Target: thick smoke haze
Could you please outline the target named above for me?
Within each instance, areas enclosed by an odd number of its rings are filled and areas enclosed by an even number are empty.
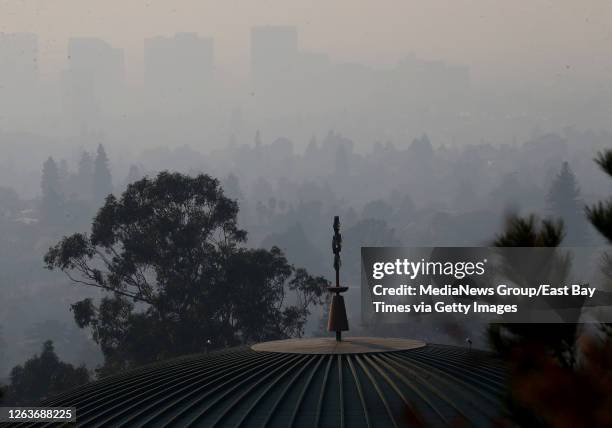
[[[320,2],[304,1],[282,2],[157,1],[137,2],[24,1],[0,3],[0,46],[2,58],[0,126],[4,132],[26,132],[65,140],[85,132],[106,134],[109,145],[140,147],[188,144],[206,148],[219,148],[231,138],[241,140],[259,130],[269,135],[289,137],[303,148],[310,137],[333,129],[349,135],[361,148],[379,138],[401,141],[426,132],[441,144],[465,144],[482,140],[496,144],[526,139],[539,132],[553,132],[568,127],[599,130],[609,129],[612,80],[611,6],[609,2],[538,1],[532,2],[448,1]],[[261,35],[263,27],[271,25],[268,35]]]
[[[10,369],[38,351],[44,340],[53,339],[61,359],[93,369],[102,361],[100,351],[87,330],[77,328],[69,308],[76,300],[103,295],[70,283],[63,275],[43,269],[43,258],[50,245],[69,234],[89,231],[92,219],[109,193],[120,196],[129,184],[165,170],[218,177],[226,195],[239,202],[238,222],[247,231],[249,248],[281,247],[290,262],[331,279],[331,221],[336,214],[341,218],[344,236],[343,277],[352,288],[347,295],[352,326],[359,331],[359,246],[488,245],[501,230],[508,211],[562,217],[569,229],[566,245],[601,245],[604,241],[584,217],[584,205],[609,197],[610,183],[592,159],[612,141],[612,1],[399,1],[298,0],[290,1],[160,1],[0,1],[0,383],[5,382]],[[466,339],[439,328],[390,332],[453,344]],[[318,308],[307,323],[307,334],[321,330],[324,310]],[[481,345],[485,339],[475,334],[473,343]]]
[[[609,75],[612,59],[610,20],[612,16],[612,5],[604,0],[592,0],[577,2],[571,0],[502,2],[482,0],[461,1],[435,0],[336,1],[331,3],[319,0],[267,1],[197,1],[193,0],[165,1],[156,0],[127,2],[112,0],[101,3],[84,2],[76,0],[38,1],[27,0],[18,2],[4,1],[0,4],[0,32],[34,32],[43,39],[41,67],[51,74],[62,68],[67,39],[76,36],[99,37],[126,49],[132,75],[137,79],[142,65],[142,40],[148,37],[186,31],[214,37],[218,48],[217,59],[220,65],[243,77],[247,76],[245,68],[248,64],[248,38],[250,26],[283,24],[299,26],[304,49],[327,52],[341,61],[364,61],[370,64],[392,64],[410,52],[432,59],[441,59],[468,64],[477,76],[497,81],[501,78],[518,81],[562,71],[567,64],[574,66],[574,75],[604,78]]]

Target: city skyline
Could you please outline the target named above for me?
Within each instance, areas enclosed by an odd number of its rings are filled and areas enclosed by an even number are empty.
[[[113,69],[121,67],[120,78],[130,84],[145,85],[159,79],[168,69],[173,68],[179,59],[185,64],[199,68],[205,78],[210,78],[210,73],[219,68],[217,59],[218,55],[214,37],[208,37],[196,32],[179,31],[168,35],[156,35],[143,39],[141,51],[143,58],[139,82],[129,79],[134,73],[133,64],[126,60],[126,51],[124,47],[112,44],[107,38],[72,36],[66,40],[66,53],[57,71],[51,75],[40,72],[41,56],[41,47],[47,42],[36,34],[27,32],[0,33],[0,46],[4,60],[0,65],[4,68],[17,60],[22,67],[26,64],[33,65],[24,78],[34,78],[46,81],[61,80],[66,71],[74,67],[75,52],[88,58],[89,65],[84,66],[82,56],[77,68],[101,74],[108,72],[117,76],[118,70],[108,70],[109,64],[104,64],[102,58],[114,57],[111,62],[120,61]],[[300,32],[298,27],[286,25],[259,25],[251,27],[248,37],[249,43],[248,62],[243,79],[249,81],[258,71],[261,76],[272,73],[275,66],[286,73],[291,67],[287,61],[294,62],[293,66],[319,67],[340,66],[363,66],[378,70],[401,68],[416,58],[425,63],[449,63],[443,59],[435,59],[418,56],[411,52],[397,58],[396,62],[375,66],[359,60],[343,62],[327,52],[319,52],[306,49],[300,44]],[[177,56],[173,49],[190,45],[194,48],[200,49],[204,57],[197,59]],[[154,67],[160,69],[155,77],[146,75]],[[469,70],[468,66],[458,63],[454,65]],[[282,41],[287,36],[291,39],[288,43]],[[264,57],[273,64],[265,64]],[[221,68],[221,73],[226,77],[225,70]]]
[[[263,5],[250,2],[229,2],[184,0],[175,2],[137,1],[126,4],[112,0],[99,5],[67,0],[51,3],[27,0],[23,2],[3,2],[0,7],[0,32],[33,32],[41,38],[41,75],[46,76],[58,73],[65,58],[65,44],[70,36],[103,38],[112,45],[125,49],[130,81],[141,82],[143,65],[142,40],[159,35],[166,36],[181,32],[195,32],[201,36],[215,38],[218,67],[240,79],[248,75],[249,54],[249,32],[254,25],[288,25],[297,27],[300,33],[299,43],[304,50],[327,53],[341,62],[362,62],[369,65],[390,66],[411,53],[423,58],[467,65],[472,69],[477,81],[495,81],[540,80],[550,75],[561,74],[573,79],[607,79],[612,69],[612,31],[607,24],[612,16],[612,3],[600,0],[592,0],[588,2],[551,1],[520,2],[509,4],[483,1],[409,1],[359,2],[358,6],[343,0],[330,5],[317,1],[294,1],[289,8],[284,2],[270,1]]]
[[[253,5],[244,6],[245,16],[235,13],[213,24],[209,18],[194,24],[206,9],[184,1],[177,5],[178,18],[159,16],[167,26],[157,26],[147,10],[133,3],[115,11],[118,21],[110,20],[100,3],[85,11],[82,5],[64,3],[64,19],[78,12],[79,23],[69,22],[59,28],[60,17],[53,15],[44,2],[27,2],[0,21],[0,133],[27,132],[61,141],[72,138],[83,141],[104,139],[111,146],[149,147],[161,144],[219,148],[230,142],[250,141],[258,130],[269,139],[287,138],[304,147],[312,136],[337,131],[365,146],[377,141],[406,141],[425,133],[441,145],[459,145],[482,141],[504,144],[571,129],[610,132],[610,102],[612,95],[612,57],[612,43],[604,43],[612,29],[599,25],[609,10],[596,1],[575,10],[564,2],[553,8],[540,1],[529,7],[470,8],[471,18],[451,4],[437,11],[428,6],[416,9],[423,14],[418,26],[410,14],[411,28],[394,24],[395,14],[384,27],[379,18],[395,7],[400,16],[405,7],[391,1],[372,12],[362,34],[354,31],[364,12],[347,9],[344,15],[335,3],[324,11],[315,4],[296,20],[287,15],[264,13],[268,5],[253,13]],[[361,42],[362,50],[338,49],[338,36]],[[406,32],[416,31],[423,22],[433,27],[426,38],[408,37]],[[335,24],[335,35],[313,34],[312,25]],[[580,50],[566,38],[576,38],[593,14],[597,21],[581,34]],[[49,52],[61,53],[56,59],[57,73],[49,73]],[[498,31],[490,24],[503,12],[508,15]],[[394,44],[378,39],[384,31],[393,29]],[[41,15],[20,26],[18,20],[35,11]],[[129,32],[122,26],[140,10],[143,15],[132,22]],[[435,35],[445,50],[427,48]],[[239,71],[231,67],[231,55],[241,57]],[[547,28],[526,43],[525,35],[539,28]],[[229,36],[243,47],[237,50],[226,42]],[[481,49],[479,60],[464,49]],[[486,20],[487,32],[471,19]],[[465,27],[463,33],[447,39],[459,26]],[[100,31],[100,21],[116,32]],[[476,30],[482,40],[467,41]],[[48,27],[36,27],[44,15]],[[12,9],[5,3],[0,5],[0,13]],[[521,61],[512,53],[521,46]],[[492,74],[490,80],[483,79],[483,69]],[[180,10],[188,3],[189,18]],[[86,32],[81,24],[91,21],[96,16]],[[161,4],[151,4],[157,14]],[[234,3],[234,13],[242,9]],[[379,60],[371,56],[376,50]]]

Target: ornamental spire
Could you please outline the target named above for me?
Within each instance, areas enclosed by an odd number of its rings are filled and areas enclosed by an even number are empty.
[[[328,325],[328,331],[336,331],[336,341],[341,342],[341,332],[349,330],[345,305],[343,297],[340,293],[347,291],[349,287],[344,287],[340,286],[340,279],[339,272],[341,264],[340,254],[342,247],[342,237],[340,233],[340,225],[339,216],[335,216],[333,226],[334,233],[332,241],[332,248],[334,256],[335,283],[335,287],[328,287],[328,292],[333,293],[329,312]]]

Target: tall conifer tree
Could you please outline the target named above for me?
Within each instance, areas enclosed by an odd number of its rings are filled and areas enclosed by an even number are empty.
[[[581,198],[580,191],[576,178],[568,163],[564,162],[560,171],[553,181],[548,194],[548,209],[551,215],[562,218],[565,226],[566,234],[564,240],[564,244],[569,246],[585,244],[587,239],[587,225],[584,215],[584,204]]]
[[[59,170],[57,164],[53,158],[49,157],[43,164],[43,168],[41,182],[41,191],[42,195],[40,211],[42,220],[47,223],[53,224],[57,224],[62,221],[63,203],[63,198],[61,190],[60,177]]]
[[[112,178],[109,166],[108,158],[103,145],[100,144],[97,149],[97,153],[94,164],[93,183],[93,195],[95,203],[102,203],[108,195],[112,193]]]

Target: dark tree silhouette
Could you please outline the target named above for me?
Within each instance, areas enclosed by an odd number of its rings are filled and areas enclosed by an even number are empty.
[[[560,171],[553,181],[548,194],[548,209],[550,214],[562,218],[567,230],[567,234],[564,239],[564,244],[571,246],[581,245],[585,243],[587,236],[587,224],[584,217],[584,204],[580,195],[580,190],[574,174],[569,166],[568,162],[564,162]]]
[[[225,197],[218,181],[206,175],[191,177],[176,173],[161,172],[155,179],[146,178],[129,185],[119,200],[110,194],[94,220],[91,235],[77,234],[66,237],[47,253],[45,259],[48,269],[61,269],[75,282],[112,292],[96,306],[91,299],[86,299],[71,306],[79,327],[90,327],[105,356],[105,370],[112,371],[166,357],[204,350],[209,339],[215,347],[244,342],[300,335],[311,304],[320,303],[327,281],[319,276],[315,278],[289,264],[279,249],[251,250],[240,247],[246,239],[246,232],[238,227],[236,219],[238,208],[236,202]]]
[[[601,201],[591,206],[586,208],[587,218],[600,234],[604,236],[609,241],[607,242],[612,243],[612,198],[605,201]],[[598,154],[595,161],[605,173],[612,177],[612,150],[607,150],[599,153]]]
[[[97,152],[94,164],[93,179],[93,195],[95,203],[101,203],[110,193],[111,195],[113,189],[112,184],[112,178],[109,166],[108,158],[103,145],[100,144],[97,149]]]
[[[42,220],[50,224],[56,225],[63,221],[64,202],[61,188],[59,171],[56,163],[52,157],[49,157],[43,165],[41,184],[42,199],[40,208]]]
[[[582,331],[577,324],[534,325],[529,324],[497,325],[489,330],[493,346],[502,352],[509,360],[509,394],[508,407],[514,419],[522,426],[612,426],[610,390],[612,386],[612,334],[609,325],[601,325],[608,335],[593,335],[591,330]],[[586,208],[587,217],[600,233],[612,243],[612,201],[608,200]],[[522,238],[512,239],[515,229],[510,227],[505,234],[497,243],[520,242],[535,242],[559,245],[561,234],[549,225],[540,229],[539,237],[526,237],[525,224],[534,224],[534,222],[524,222],[517,232]],[[598,154],[595,160],[608,175],[612,176],[612,151],[605,151]],[[607,269],[612,265],[608,258]]]
[[[76,368],[70,364],[60,361],[54,350],[53,341],[48,341],[43,344],[40,355],[35,355],[24,363],[13,368],[10,374],[10,383],[6,391],[6,402],[15,405],[34,405],[44,399],[58,394],[69,389],[86,383],[90,380],[88,370],[84,367]]]
[[[572,366],[575,362],[575,348],[577,333],[577,325],[570,323],[562,324],[493,324],[489,330],[489,337],[492,344],[497,351],[503,354],[509,355],[515,346],[522,346],[527,343],[546,347],[563,366]],[[564,227],[561,220],[554,221],[549,219],[539,221],[537,217],[533,215],[523,218],[512,214],[507,220],[504,232],[497,237],[493,244],[497,247],[557,247],[561,244],[564,234]],[[544,256],[529,261],[529,266],[525,266],[526,262],[524,257],[514,258],[511,253],[501,253],[505,256],[504,261],[509,278],[515,272],[527,272],[528,275],[514,276],[519,286],[528,286],[520,281],[525,280],[534,282],[550,280],[550,275],[567,272],[569,260],[551,253],[546,252]]]
[[[562,370],[573,372],[577,359],[577,341],[579,334],[579,324],[571,323],[549,324],[491,324],[488,329],[488,336],[491,346],[509,362],[509,372],[507,405],[513,420],[521,426],[543,426],[547,424],[535,402],[525,396],[525,379],[552,364]],[[564,228],[562,220],[555,221],[550,219],[540,220],[534,215],[523,217],[511,214],[507,219],[505,228],[492,244],[497,247],[557,247],[563,242]],[[512,277],[519,286],[527,286],[520,279],[525,279],[532,282],[547,283],[545,277],[550,281],[550,275],[563,276],[567,272],[569,259],[549,252],[542,257],[536,257],[526,262],[525,257],[515,257],[515,254],[502,252],[503,262],[510,278],[514,272],[523,272]]]
[[[512,214],[507,217],[504,232],[496,237],[493,245],[497,247],[556,247],[560,245],[564,238],[564,223],[560,220],[543,219],[539,225],[539,219],[534,215],[530,215],[525,218]]]
[[[612,243],[612,197],[607,200],[599,202],[591,206],[586,206],[586,215],[589,221],[602,236],[607,239],[608,243]],[[607,150],[599,152],[594,160],[607,175],[612,177],[612,150]],[[612,279],[612,256],[606,253],[603,262],[603,271],[608,279]],[[611,339],[612,337],[612,323],[603,323],[602,328]]]

